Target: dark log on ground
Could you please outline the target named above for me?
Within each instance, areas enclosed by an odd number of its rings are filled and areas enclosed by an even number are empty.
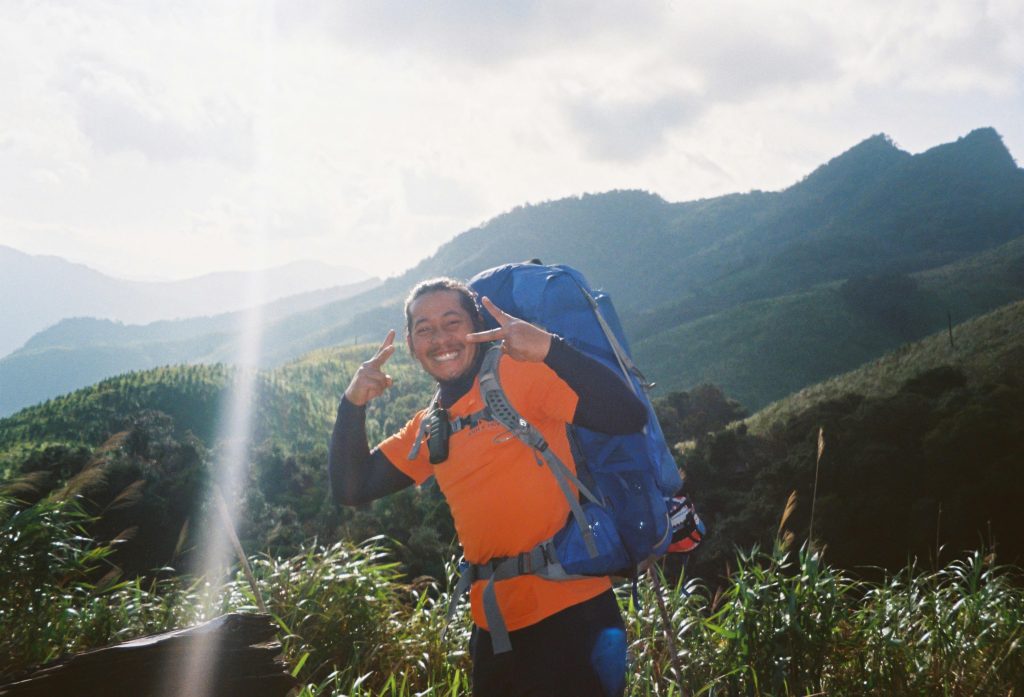
[[[53,696],[100,697],[145,696],[166,697],[284,697],[297,684],[279,657],[281,646],[274,639],[276,626],[267,615],[233,613],[222,616],[195,627],[140,638],[120,644],[63,657],[27,672],[13,682],[0,686],[0,697],[49,697]],[[190,667],[196,665],[194,656],[200,656],[208,669],[201,685],[189,685]]]

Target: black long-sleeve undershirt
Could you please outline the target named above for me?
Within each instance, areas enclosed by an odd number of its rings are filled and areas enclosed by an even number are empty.
[[[621,435],[640,431],[646,423],[647,413],[644,405],[622,378],[595,359],[577,350],[560,337],[555,336],[544,362],[577,394],[578,400],[572,423],[592,430],[614,435]]]
[[[622,379],[607,367],[571,346],[559,337],[555,336],[544,362],[577,394],[578,400],[572,423],[593,430],[611,434],[625,434],[640,431],[646,423],[647,413],[643,404]],[[412,484],[412,480],[392,464],[381,451],[369,449],[365,428],[365,407],[355,405],[342,397],[333,431],[329,454],[329,470],[332,490],[335,500],[345,505],[359,505],[395,492]],[[471,388],[482,357],[481,349],[476,365],[463,379],[441,384],[440,403],[446,407],[451,406]]]

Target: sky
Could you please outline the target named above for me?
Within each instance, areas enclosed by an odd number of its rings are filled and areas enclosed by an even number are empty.
[[[781,190],[868,136],[885,132],[903,149],[917,153],[986,125],[995,127],[1018,162],[1024,162],[1024,4],[1018,0],[692,1],[668,0],[279,0],[124,0],[6,0],[0,4],[0,94],[0,243],[33,254],[53,254],[126,278],[177,279],[214,271],[259,268],[305,259],[352,266],[383,278],[403,272],[456,235],[519,205],[614,189],[645,189],[677,202],[752,190]]]

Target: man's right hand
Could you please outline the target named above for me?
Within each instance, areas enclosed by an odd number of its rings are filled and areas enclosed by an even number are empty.
[[[395,330],[390,330],[387,336],[374,356],[362,364],[353,376],[345,392],[346,399],[351,403],[357,406],[363,406],[373,399],[379,396],[393,384],[391,376],[383,372],[382,367],[395,351],[394,341],[396,334]]]

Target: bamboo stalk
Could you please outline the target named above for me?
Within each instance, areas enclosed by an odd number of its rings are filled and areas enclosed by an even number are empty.
[[[652,583],[656,600],[663,623],[666,639],[668,644],[673,671],[680,689],[680,693],[683,697],[687,697],[688,693],[683,681],[683,673],[675,640],[674,628],[663,597],[663,588],[656,567],[653,563],[647,570]]]

